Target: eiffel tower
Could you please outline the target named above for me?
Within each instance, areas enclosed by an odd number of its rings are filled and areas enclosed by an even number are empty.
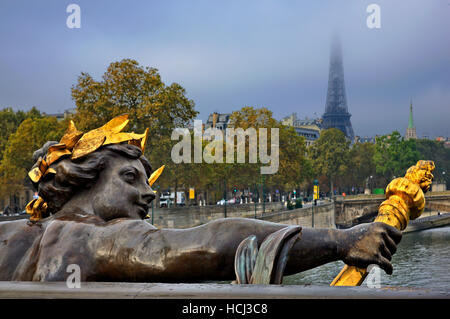
[[[344,75],[342,57],[342,52],[339,40],[335,38],[331,47],[329,77],[325,112],[322,117],[323,120],[322,125],[323,129],[336,128],[342,131],[350,141],[354,141],[354,133],[350,119],[351,115],[348,111],[344,79]]]

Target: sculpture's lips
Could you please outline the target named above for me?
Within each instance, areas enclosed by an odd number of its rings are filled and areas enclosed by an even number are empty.
[[[138,212],[141,218],[144,218],[147,214],[149,209],[149,205],[145,203],[143,203],[139,202],[135,204],[139,207],[140,207],[139,211]]]

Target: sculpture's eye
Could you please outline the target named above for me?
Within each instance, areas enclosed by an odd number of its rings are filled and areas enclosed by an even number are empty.
[[[123,176],[126,181],[130,183],[134,182],[136,178],[136,173],[132,171],[128,171],[124,173]]]

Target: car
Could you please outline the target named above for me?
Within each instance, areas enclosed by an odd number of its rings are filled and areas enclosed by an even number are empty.
[[[232,199],[226,200],[227,205],[228,204],[235,204],[239,201],[235,198],[230,198]],[[224,205],[225,203],[225,199],[221,199],[221,200],[217,202],[217,205]]]
[[[161,194],[159,202],[160,202],[160,207],[169,207],[175,204],[175,193],[173,192],[163,192]],[[185,206],[186,204],[186,200],[185,193],[181,191],[177,191],[177,197],[176,202],[177,200],[177,206]]]
[[[173,205],[173,201],[171,199],[167,198],[164,198],[160,199],[160,208],[164,207],[168,207],[169,205]]]

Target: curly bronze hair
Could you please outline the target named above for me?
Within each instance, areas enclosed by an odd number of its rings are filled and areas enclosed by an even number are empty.
[[[62,158],[57,161],[50,166],[56,171],[56,174],[47,174],[37,183],[32,183],[39,195],[48,205],[44,218],[59,211],[72,197],[76,193],[83,189],[90,188],[97,181],[99,174],[107,165],[110,160],[118,155],[131,159],[139,159],[144,167],[148,178],[153,170],[148,160],[144,157],[140,148],[131,144],[123,143],[103,146],[96,151],[80,159],[72,160],[68,157]],[[45,155],[49,147],[57,143],[54,141],[49,141],[44,144],[42,148],[34,152],[33,159],[36,163],[40,156],[45,159]]]

